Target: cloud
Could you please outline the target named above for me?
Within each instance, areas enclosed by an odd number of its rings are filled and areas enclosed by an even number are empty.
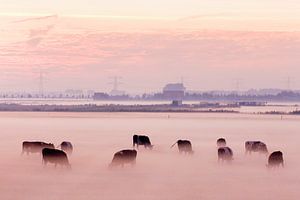
[[[50,15],[48,16],[36,17],[23,19],[19,20],[12,21],[12,23],[20,23],[33,21],[37,21],[50,19],[54,19],[58,18],[58,15]]]
[[[177,21],[181,22],[185,21],[196,20],[207,18],[223,17],[232,16],[232,14],[228,13],[217,13],[213,14],[208,14],[194,15],[181,18],[177,19]]]
[[[30,32],[29,36],[30,38],[38,36],[46,35],[48,34],[50,30],[54,28],[54,25],[49,25],[45,28],[41,29],[31,29]]]
[[[300,62],[300,32],[268,32],[234,31],[180,31],[126,32],[109,32],[101,31],[85,32],[67,28],[58,24],[55,29],[63,27],[63,31],[54,31],[49,34],[51,27],[47,27],[29,37],[26,43],[1,45],[0,66],[1,71],[11,68],[20,72],[27,71],[32,71],[36,68],[41,67],[51,72],[49,76],[61,78],[61,85],[67,84],[62,80],[69,80],[74,86],[83,84],[88,85],[96,82],[106,76],[119,75],[141,81],[141,88],[154,84],[150,79],[157,80],[155,87],[174,77],[186,76],[205,81],[206,85],[224,85],[225,79],[241,77],[247,81],[248,76],[254,78],[265,75],[272,71],[272,76],[280,76],[283,71],[300,72],[297,67]],[[223,81],[213,81],[218,79],[224,79]]]
[[[37,38],[32,38],[27,41],[27,44],[30,46],[34,47],[38,45],[38,43],[39,45],[42,40],[42,38],[40,37],[35,37]]]

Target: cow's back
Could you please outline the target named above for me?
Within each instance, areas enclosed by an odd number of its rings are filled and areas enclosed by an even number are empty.
[[[178,140],[177,143],[179,151],[181,151],[190,153],[194,152],[192,150],[192,145],[190,141],[188,140]]]
[[[135,164],[135,162],[137,155],[137,151],[135,150],[131,150],[127,149],[129,150],[122,150],[114,154],[113,160],[112,161],[110,165],[111,167],[114,166],[122,165],[122,166],[127,163],[130,163]]]
[[[46,143],[38,141],[24,141],[22,144],[22,153],[26,152],[27,154],[32,153],[41,153],[41,152],[43,148],[43,144],[47,144]]]
[[[58,150],[59,149],[44,148],[42,151],[43,160],[46,165],[48,163],[46,162],[55,163],[53,164],[69,165],[69,163],[67,155],[64,151]]]
[[[268,162],[269,166],[275,166],[281,164],[283,165],[283,153],[280,151],[276,151],[272,153],[271,153],[268,159]]]

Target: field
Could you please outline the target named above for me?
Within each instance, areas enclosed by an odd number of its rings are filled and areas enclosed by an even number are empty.
[[[282,119],[277,115],[253,115],[229,113],[105,113],[43,113],[1,112],[0,117],[0,159],[0,191],[1,199],[39,200],[82,199],[123,199],[127,200],[144,199],[148,200],[159,199],[252,199],[299,199],[300,191],[299,154],[300,128],[299,124],[300,116],[286,116]],[[71,170],[51,165],[43,167],[40,154],[21,155],[22,140],[38,140],[53,143],[57,145],[64,140],[72,141],[74,148],[74,152],[69,158],[72,168]],[[128,166],[112,170],[108,169],[114,153],[122,149],[132,148],[132,134],[145,134],[149,136],[154,146],[152,151],[141,148],[138,152],[137,163],[135,167]],[[246,140],[260,140],[265,142],[268,146],[269,151],[281,150],[284,155],[285,167],[272,170],[266,169],[267,157],[259,154],[245,155],[244,144]],[[234,159],[231,164],[217,163],[217,153],[216,140],[220,137],[225,137],[229,146],[233,149]],[[179,154],[177,148],[169,148],[177,139],[188,139],[192,141],[195,154],[191,156]]]

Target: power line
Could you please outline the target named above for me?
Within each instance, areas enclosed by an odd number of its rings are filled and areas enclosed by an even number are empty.
[[[114,77],[110,77],[110,79],[113,79],[113,82],[110,82],[108,83],[113,85],[113,89],[111,90],[118,91],[119,85],[123,84],[124,83],[120,82],[120,79],[122,79],[122,77],[116,76]]]
[[[235,91],[238,92],[240,91],[241,84],[243,80],[243,79],[238,78],[233,80],[234,82],[235,87]]]
[[[43,97],[44,95],[44,74],[42,70],[43,69],[40,69],[39,78],[39,93],[40,97]]]

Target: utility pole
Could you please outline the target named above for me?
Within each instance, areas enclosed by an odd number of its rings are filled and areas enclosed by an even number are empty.
[[[287,77],[287,90],[290,91],[291,89],[291,81],[292,83],[291,77]]]
[[[235,89],[238,94],[240,90],[240,84],[241,86],[242,79],[234,79]]]
[[[44,96],[44,74],[42,70],[40,68],[39,79],[39,96],[42,97]]]
[[[116,77],[110,77],[110,79],[113,79],[113,82],[108,83],[113,85],[113,87],[112,91],[118,91],[119,85],[123,83],[119,81],[121,80],[119,79],[122,79],[122,77],[114,76]]]
[[[184,84],[184,77],[182,76],[180,77],[181,83],[182,84]]]

